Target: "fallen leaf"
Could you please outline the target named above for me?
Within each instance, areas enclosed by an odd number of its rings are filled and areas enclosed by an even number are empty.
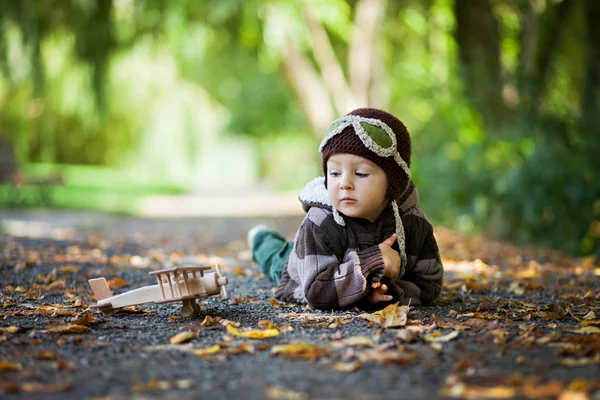
[[[543,384],[539,383],[534,384],[529,382],[526,382],[523,387],[523,392],[526,397],[531,399],[544,398],[555,398],[562,392],[564,388],[564,383],[555,381],[547,383]]]
[[[293,303],[283,302],[276,299],[272,297],[269,301],[272,308],[293,308],[297,306],[297,305]]]
[[[592,310],[591,309],[586,315],[582,317],[583,320],[592,321],[590,320],[595,320],[596,316],[595,312]]]
[[[312,344],[308,343],[291,343],[293,344],[280,345],[274,346],[271,350],[271,354],[280,355],[287,358],[296,359],[307,359],[312,360],[317,359],[324,355],[328,354],[328,349],[325,347]]]
[[[566,329],[566,331],[574,333],[587,335],[590,334],[595,334],[600,333],[600,328],[593,326],[588,326],[577,329]]]
[[[396,334],[396,339],[407,343],[412,343],[418,340],[419,335],[417,334],[419,333],[412,329],[400,329]]]
[[[13,334],[19,332],[20,328],[16,326],[11,326],[7,327],[0,327],[0,333],[8,333]]]
[[[160,390],[168,390],[173,388],[180,389],[188,389],[193,386],[195,380],[191,379],[182,379],[173,381],[163,380],[151,379],[145,383],[136,380],[132,382],[132,390],[136,392],[152,392]]]
[[[18,364],[8,360],[0,360],[0,371],[18,371],[22,369],[22,367]]]
[[[226,328],[229,333],[236,336],[249,338],[254,339],[261,339],[270,338],[278,335],[282,332],[275,328],[261,330],[261,329],[240,330],[232,325],[227,325]]]
[[[54,353],[47,351],[43,351],[45,352],[40,352],[35,354],[35,357],[42,360],[53,360],[57,357],[56,356]]]
[[[364,336],[354,336],[332,343],[332,347],[336,348],[345,347],[374,347],[375,345],[372,339]]]
[[[410,307],[405,305],[399,306],[399,303],[395,303],[389,305],[382,310],[369,314],[365,313],[358,316],[361,317],[379,325],[384,328],[392,328],[405,326],[407,322],[407,316],[410,310]]]
[[[180,344],[188,342],[199,335],[197,333],[188,331],[184,331],[186,332],[181,332],[175,335],[170,338],[170,343],[173,344]]]
[[[453,331],[445,335],[441,335],[441,331],[434,331],[433,333],[425,334],[423,337],[424,340],[428,342],[437,343],[444,343],[449,341],[457,337],[459,333],[458,331]]]
[[[563,365],[570,367],[578,367],[587,366],[595,364],[600,364],[600,355],[597,355],[593,358],[565,358],[560,361],[560,364]]]
[[[127,285],[125,280],[123,278],[119,277],[116,277],[108,281],[107,282],[107,283],[110,289],[112,290],[124,287]]]
[[[352,372],[356,371],[362,367],[362,362],[358,360],[354,360],[356,361],[348,362],[338,362],[333,364],[333,367],[336,371],[341,372]]]
[[[296,392],[282,387],[277,386],[274,386],[266,388],[265,393],[267,398],[275,400],[304,400],[308,399],[308,395],[300,392]]]
[[[47,384],[38,382],[22,382],[18,383],[14,382],[6,382],[0,381],[0,389],[4,389],[6,392],[19,393],[54,393],[66,391],[72,387],[72,382],[52,383]]]
[[[200,358],[204,358],[208,356],[211,356],[219,352],[220,352],[222,347],[218,344],[202,349],[196,349],[193,351],[195,355],[199,356]]]
[[[48,331],[52,333],[61,333],[65,334],[70,333],[80,333],[88,329],[86,326],[79,325],[75,324],[66,324],[64,325],[55,325],[47,326]]]

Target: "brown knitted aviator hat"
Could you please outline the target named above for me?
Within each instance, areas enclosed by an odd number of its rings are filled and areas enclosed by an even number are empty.
[[[384,170],[387,175],[388,181],[387,195],[391,202],[395,218],[397,239],[402,260],[401,277],[406,263],[405,245],[405,234],[399,213],[397,201],[408,187],[410,180],[411,143],[410,136],[404,124],[394,116],[382,110],[371,108],[359,108],[332,122],[318,150],[322,153],[322,165],[325,187],[327,187],[327,160],[334,153],[348,153],[363,157],[373,162]],[[344,226],[345,222],[337,210],[333,208],[334,217],[337,223]]]
[[[319,149],[322,154],[322,167],[327,187],[327,169],[326,164],[329,157],[336,153],[345,153],[354,154],[370,160],[383,169],[387,174],[389,186],[387,195],[391,199],[398,199],[407,187],[410,174],[408,170],[411,160],[411,143],[410,136],[404,124],[394,116],[382,110],[371,108],[361,108],[353,111],[333,122],[329,127],[328,132],[323,140]],[[361,138],[361,135],[358,130],[370,137],[372,141],[367,138]],[[403,163],[398,161],[397,154]],[[394,140],[397,146],[392,145]],[[405,164],[405,168],[400,164]]]

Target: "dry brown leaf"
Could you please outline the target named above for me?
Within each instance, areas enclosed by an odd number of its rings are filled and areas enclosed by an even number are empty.
[[[35,309],[38,313],[43,314],[49,317],[68,316],[77,316],[77,312],[63,309],[59,307],[55,306],[34,306]]]
[[[600,354],[598,355],[597,355],[593,358],[565,358],[560,361],[560,364],[563,365],[570,367],[578,367],[587,366],[595,364],[600,364]]]
[[[574,333],[579,334],[587,335],[600,333],[600,328],[593,326],[586,326],[581,328],[575,329],[566,329],[566,331]]]
[[[180,389],[188,389],[193,386],[195,380],[189,379],[184,379],[172,381],[164,380],[151,379],[145,383],[136,380],[132,382],[132,390],[135,392],[152,392],[160,390],[168,390],[173,388]]]
[[[258,322],[258,326],[262,329],[278,329],[271,320],[261,320]]]
[[[94,315],[90,313],[84,313],[77,315],[72,321],[72,323],[79,325],[88,326],[92,324],[96,319]]]
[[[366,319],[385,328],[392,328],[405,326],[407,322],[407,317],[411,307],[403,305],[401,307],[398,302],[389,305],[382,310],[380,310],[371,314],[364,313],[359,315],[359,317]]]
[[[374,347],[375,345],[372,339],[364,336],[354,336],[332,343],[332,347],[336,348],[347,347]]]
[[[353,372],[358,370],[362,367],[362,363],[359,359],[354,361],[348,362],[338,362],[333,364],[333,367],[336,371],[341,372],[347,372],[345,373]]]
[[[290,344],[273,346],[271,350],[271,354],[280,355],[287,358],[296,359],[308,359],[312,360],[317,359],[324,355],[328,354],[328,349],[325,347],[312,344],[308,343],[292,343]]]
[[[400,329],[396,334],[396,339],[407,343],[412,343],[418,340],[419,336],[418,332],[412,329]]]
[[[215,322],[219,323],[221,325],[227,327],[225,326],[231,325],[235,327],[239,327],[240,325],[240,323],[225,319],[220,317],[216,317],[215,320]]]
[[[18,371],[22,369],[22,367],[17,363],[15,363],[9,360],[0,360],[0,371]]]
[[[434,332],[423,335],[423,339],[428,342],[437,343],[444,343],[449,341],[457,337],[459,333],[459,331],[453,331],[445,335],[442,335],[440,331],[434,331]]]
[[[35,358],[43,360],[52,360],[56,359],[56,354],[52,352],[48,351],[42,351],[44,352],[39,352],[35,354]]]
[[[79,325],[75,324],[66,324],[64,325],[53,325],[47,326],[48,331],[52,333],[61,333],[65,334],[72,333],[80,333],[88,329],[86,326]]]
[[[71,365],[68,361],[64,360],[59,360],[56,364],[56,369],[59,371],[74,371],[73,367]]]
[[[390,345],[384,345],[377,348],[365,350],[366,351],[357,352],[357,357],[363,362],[376,362],[385,365],[392,364],[401,365],[405,365],[416,359],[420,358],[417,352],[410,351],[406,351],[403,349],[393,350],[395,349],[386,348]]]
[[[272,308],[292,308],[297,306],[296,304],[292,303],[283,302],[278,300],[274,298],[270,298],[270,300],[269,301]]]
[[[110,289],[112,290],[125,287],[127,285],[125,280],[123,278],[119,277],[116,277],[112,279],[107,281],[107,283]]]
[[[19,383],[11,382],[6,382],[0,381],[0,389],[3,389],[7,392],[18,393],[54,393],[66,391],[72,387],[72,383],[70,382],[51,383],[47,384],[38,382],[23,382]]]
[[[199,335],[195,332],[186,331],[178,333],[170,338],[170,343],[173,344],[179,344],[186,343],[193,339],[193,338],[198,336]]]
[[[277,386],[274,386],[266,388],[265,393],[268,398],[274,400],[305,400],[309,398],[306,394],[300,392],[296,392],[282,387]]]
[[[582,317],[583,320],[590,321],[595,320],[596,316],[594,310],[590,310],[586,315]]]
[[[555,398],[563,391],[564,387],[564,383],[555,381],[553,382],[549,382],[544,384],[527,382],[524,385],[522,389],[525,396],[530,399],[547,398]]]

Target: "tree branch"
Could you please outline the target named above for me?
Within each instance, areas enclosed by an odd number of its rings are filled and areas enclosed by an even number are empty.
[[[349,56],[349,72],[351,89],[357,102],[361,106],[367,106],[372,104],[369,94],[372,83],[374,79],[374,61],[380,57],[380,55],[375,44],[376,35],[382,22],[384,11],[386,7],[386,0],[359,0],[356,7],[355,15],[355,24],[350,47]]]
[[[298,49],[292,40],[286,32],[286,43],[282,50],[281,55],[285,73],[300,101],[301,105],[304,110],[315,137],[319,138],[323,136],[327,127],[334,118],[334,114],[328,93],[310,62],[306,58]]]
[[[321,71],[324,85],[328,90],[333,100],[338,113],[344,114],[356,108],[357,104],[347,82],[342,68],[336,57],[327,33],[321,24],[318,22],[304,2],[304,6],[303,15],[311,37],[313,53]]]

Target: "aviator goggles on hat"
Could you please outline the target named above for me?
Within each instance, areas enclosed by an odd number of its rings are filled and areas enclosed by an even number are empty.
[[[374,153],[383,158],[392,157],[407,175],[410,179],[410,171],[408,165],[401,157],[397,149],[397,143],[396,136],[391,128],[379,119],[367,118],[355,115],[347,115],[339,118],[331,123],[327,129],[326,134],[319,147],[319,152],[322,152],[328,141],[341,132],[348,126],[352,126],[355,132],[365,146]]]

